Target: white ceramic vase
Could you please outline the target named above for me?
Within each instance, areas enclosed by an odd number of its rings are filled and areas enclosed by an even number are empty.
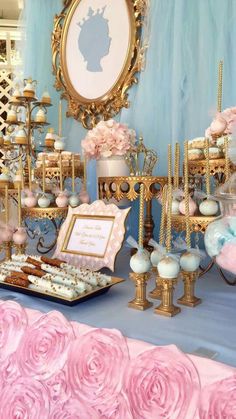
[[[122,156],[112,156],[108,158],[102,158],[98,160],[97,161],[97,178],[102,177],[108,177],[129,176],[130,174],[129,168],[125,161],[124,157]],[[103,200],[107,203],[114,203],[119,206],[123,206],[128,205],[129,201],[127,199],[123,199],[118,202],[114,198],[107,200]],[[116,186],[116,185],[113,182],[112,187],[114,191]],[[125,190],[125,185],[126,184],[122,185],[123,190]]]
[[[102,158],[97,160],[97,177],[104,177],[123,176],[129,176],[129,170],[128,165],[127,165],[123,156],[112,156],[108,158]]]

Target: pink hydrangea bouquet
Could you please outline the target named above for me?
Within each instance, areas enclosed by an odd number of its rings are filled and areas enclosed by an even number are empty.
[[[129,150],[134,146],[136,137],[135,130],[129,129],[127,125],[119,123],[111,119],[107,121],[100,121],[93,129],[89,131],[85,139],[81,141],[83,151],[85,155],[88,159],[95,159],[108,158],[112,156],[122,156]]]

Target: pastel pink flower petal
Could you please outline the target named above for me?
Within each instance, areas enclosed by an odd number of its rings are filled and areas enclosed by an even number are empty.
[[[120,394],[114,396],[114,398],[109,402],[98,405],[95,405],[94,407],[99,415],[99,419],[133,419],[128,401],[124,394],[120,393]]]
[[[17,358],[17,351],[16,351],[7,358],[6,357],[5,361],[0,364],[0,390],[5,387],[5,385],[9,384],[16,380],[16,378],[20,378],[20,372],[18,367]]]
[[[26,330],[28,322],[27,319],[27,315],[25,311],[18,303],[11,301],[3,302],[0,303],[0,364],[11,354],[16,350],[18,346],[20,341]]]
[[[203,389],[201,396],[200,412],[200,418],[203,419],[225,419],[236,419],[236,373],[230,377],[223,380],[215,383]]]
[[[75,337],[72,326],[65,318],[62,314],[56,311],[51,312],[43,315],[28,328],[22,339],[17,352],[18,358],[18,364],[22,374],[29,377],[34,377],[37,379],[47,379],[54,375],[58,370],[62,369],[66,361],[69,345],[70,343]]]
[[[60,402],[66,403],[70,398],[71,396],[71,389],[68,383],[66,372],[62,370],[58,370],[54,375],[47,380],[45,382],[46,387],[47,387],[50,398],[52,404]]]
[[[50,415],[50,419],[101,419],[93,408],[89,406],[77,399],[71,399],[65,404],[57,404],[57,405],[52,411]]]
[[[45,419],[49,418],[50,407],[47,391],[43,384],[37,380],[31,379],[25,377],[21,377],[16,380],[11,384],[5,386],[3,390],[0,394],[0,418],[9,419]]]
[[[74,394],[82,399],[90,405],[96,405],[106,403],[113,398],[115,394],[120,392],[122,387],[122,379],[129,357],[128,349],[125,338],[116,330],[96,329],[83,335],[72,343],[70,349],[68,359],[68,379]]]
[[[132,414],[135,419],[154,419],[158,418],[173,419],[194,419],[196,411],[200,392],[200,385],[197,371],[189,358],[175,347],[158,347],[141,353],[137,358],[132,360],[125,374],[125,388],[130,403]]]

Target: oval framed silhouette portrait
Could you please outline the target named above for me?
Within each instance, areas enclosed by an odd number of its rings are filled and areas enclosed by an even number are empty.
[[[132,84],[137,82],[136,74],[141,70],[144,59],[145,46],[141,44],[141,37],[142,25],[146,10],[147,0],[64,0],[64,8],[60,14],[55,16],[52,38],[53,69],[56,79],[55,86],[58,90],[62,90],[62,97],[68,100],[67,116],[71,116],[80,121],[84,127],[89,129],[96,125],[101,119],[108,119],[120,112],[121,108],[129,106],[128,91]]]

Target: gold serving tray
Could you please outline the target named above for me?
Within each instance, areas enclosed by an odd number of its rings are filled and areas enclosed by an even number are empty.
[[[102,287],[98,287],[73,299],[68,299],[64,297],[49,293],[45,293],[34,290],[16,285],[10,284],[4,282],[0,282],[0,288],[6,289],[10,291],[17,292],[35,297],[44,299],[65,305],[69,306],[73,306],[85,301],[89,299],[105,293],[113,286],[125,281],[123,278],[112,277],[112,282],[107,285]]]

